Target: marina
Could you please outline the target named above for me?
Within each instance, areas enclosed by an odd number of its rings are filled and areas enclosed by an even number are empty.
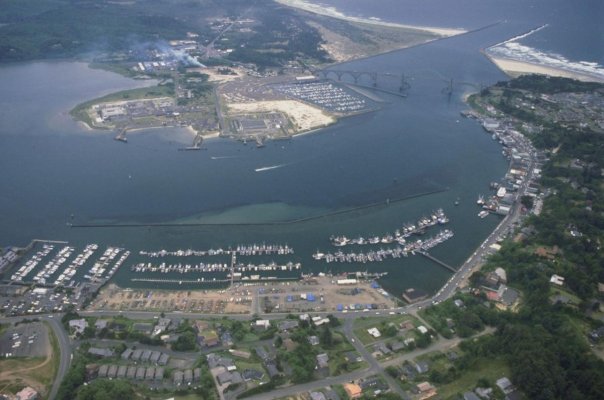
[[[210,263],[184,264],[180,263],[176,264],[170,264],[162,263],[158,265],[150,263],[139,263],[131,267],[131,272],[148,272],[169,273],[173,272],[180,273],[192,273],[205,272],[207,273],[235,271],[240,273],[245,272],[284,271],[301,270],[301,264],[289,262],[285,264],[277,264],[272,262],[268,264],[255,264],[249,263],[247,264],[239,263],[232,265],[224,263]]]
[[[49,287],[56,286],[76,287],[87,281],[94,284],[102,284],[111,278],[129,256],[131,252],[125,251],[115,263],[114,261],[123,249],[115,247],[108,247],[100,257],[92,265],[85,274],[81,273],[76,276],[89,261],[98,248],[99,244],[87,244],[73,259],[72,257],[77,247],[67,245],[56,251],[56,243],[37,241],[27,247],[33,249],[36,244],[41,247],[10,276],[10,282],[33,283]],[[51,256],[51,259],[42,265],[44,259]],[[56,254],[52,254],[55,250]]]
[[[345,236],[332,236],[330,239],[333,245],[337,247],[342,247],[348,245],[362,245],[385,244],[390,244],[394,242],[404,245],[407,238],[414,234],[418,235],[424,233],[427,228],[437,225],[443,225],[449,222],[449,218],[445,214],[443,209],[438,209],[429,216],[422,217],[414,223],[404,223],[401,229],[397,229],[393,234],[388,233],[382,236],[373,236],[366,238],[359,236],[358,238],[350,239]]]
[[[318,251],[312,256],[316,260],[323,260],[328,263],[334,262],[347,263],[357,262],[362,263],[381,262],[389,258],[396,258],[407,257],[410,253],[414,256],[416,251],[425,251],[432,248],[441,243],[455,236],[451,230],[445,229],[434,236],[424,240],[419,239],[415,241],[406,243],[404,247],[398,246],[397,247],[366,252],[356,252],[345,253],[341,251],[334,253],[322,253]]]
[[[168,257],[198,257],[207,256],[234,255],[250,256],[261,255],[287,255],[294,254],[294,250],[287,245],[261,244],[262,245],[254,244],[250,245],[239,245],[232,249],[231,248],[225,249],[221,248],[205,250],[194,250],[190,249],[184,250],[180,249],[175,251],[160,250],[155,252],[145,251],[139,251],[139,255],[155,258]]]

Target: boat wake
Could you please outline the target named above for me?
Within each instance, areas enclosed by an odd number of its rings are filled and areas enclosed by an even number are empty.
[[[255,172],[262,172],[266,171],[280,168],[289,165],[287,164],[281,164],[277,165],[258,168],[255,169]]]

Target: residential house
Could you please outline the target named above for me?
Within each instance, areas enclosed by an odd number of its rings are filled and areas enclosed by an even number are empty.
[[[271,379],[277,376],[281,375],[281,374],[278,370],[274,361],[269,361],[264,364],[270,377]]]
[[[220,336],[220,340],[222,344],[222,346],[226,347],[230,347],[234,345],[234,341],[232,337],[232,334],[228,331],[224,331]]]
[[[359,384],[359,385],[363,391],[370,389],[374,390],[375,391],[384,391],[388,390],[388,385],[379,378],[377,377],[370,377],[366,379],[363,379]]]
[[[263,346],[259,346],[255,348],[255,351],[259,358],[265,362],[273,358],[267,353]]]
[[[143,362],[148,362],[150,358],[152,352],[150,351],[152,350],[143,350],[142,355],[141,353],[140,361]]]
[[[263,372],[256,369],[247,369],[242,372],[242,377],[245,381],[256,380],[260,380],[263,378],[264,374]]]
[[[132,354],[133,353],[132,349],[128,348],[121,354],[121,358],[124,360],[128,360]]]
[[[550,279],[550,283],[551,283],[558,286],[563,286],[564,284],[565,278],[559,275],[555,274],[553,274]]]
[[[161,334],[162,333],[167,330],[171,323],[171,320],[168,318],[159,318],[152,332],[152,336],[156,336]]]
[[[426,381],[416,385],[416,391],[417,391],[419,395],[418,399],[421,400],[425,400],[433,397],[437,395],[437,391],[435,387],[430,384],[430,383]]]
[[[168,362],[170,357],[169,356],[168,354],[162,353],[158,361],[158,365],[167,365]]]
[[[375,338],[377,338],[381,337],[381,333],[380,332],[376,327],[373,327],[367,330],[367,331],[369,334]]]
[[[318,337],[316,336],[310,336],[308,339],[310,344],[313,346],[319,345],[320,343],[320,341]]]
[[[34,400],[38,399],[38,392],[34,389],[28,386],[24,388],[15,395],[15,399],[18,400]]]
[[[327,354],[325,353],[321,353],[316,356],[317,366],[318,369],[327,368],[328,368],[329,364],[328,365],[329,358]]]
[[[157,364],[158,363],[162,353],[158,351],[152,351],[152,352],[149,359],[150,362],[153,363]]]
[[[493,392],[493,389],[491,388],[480,388],[480,387],[475,389],[475,392],[479,397],[489,399],[491,396]]]
[[[286,320],[279,323],[278,326],[279,331],[288,331],[296,328],[300,325],[298,320]]]
[[[193,373],[191,369],[186,369],[184,372],[184,383],[188,384],[190,385],[193,381]]]
[[[475,393],[471,392],[465,392],[463,395],[463,400],[480,400],[480,399]]]
[[[497,268],[496,268],[494,272],[496,273],[499,278],[499,281],[503,283],[507,283],[507,274],[504,268],[499,267]]]
[[[415,365],[415,368],[416,370],[419,374],[426,373],[429,371],[429,366],[427,362],[423,361],[417,361]]]
[[[116,377],[118,368],[117,365],[110,365],[107,373],[107,377],[110,378],[114,378]]]
[[[415,369],[412,365],[408,363],[404,363],[402,366],[402,374],[401,378],[406,378],[404,379],[412,380],[416,378],[417,373]]]
[[[238,372],[232,372],[226,371],[217,375],[216,377],[219,385],[234,384],[240,383],[243,382],[243,378],[241,376]]]
[[[417,327],[417,329],[420,333],[424,334],[428,333],[428,329],[425,326],[421,325]]]
[[[109,365],[104,364],[99,367],[98,374],[97,373],[98,378],[106,378],[108,373]]]
[[[126,377],[128,366],[124,365],[122,365],[118,367],[117,376],[115,376],[119,379],[123,379]]]
[[[114,354],[113,350],[106,348],[102,348],[93,347],[89,348],[88,353],[96,356],[105,358],[114,356]]]
[[[374,346],[375,351],[381,353],[382,355],[386,355],[391,354],[392,351],[383,343],[379,343]]]
[[[600,327],[596,329],[592,331],[591,331],[589,335],[592,340],[596,341],[602,338],[604,338],[604,327]]]
[[[350,351],[345,354],[345,358],[348,363],[362,362],[362,357],[357,353],[353,351]]]
[[[390,343],[390,348],[393,352],[397,352],[406,348],[406,345],[402,342],[398,341],[396,342]]]
[[[216,368],[222,366],[228,371],[232,371],[236,370],[236,366],[232,359],[225,357],[220,357],[215,354],[211,353],[206,356],[208,363],[210,369]]]
[[[142,333],[147,335],[151,333],[154,326],[150,323],[134,323],[132,327],[132,329],[136,331],[137,332]]]
[[[484,286],[488,287],[489,288],[497,288],[500,282],[500,278],[498,274],[494,272],[488,272],[484,279]]]
[[[310,394],[309,392],[311,400],[326,400],[326,399],[325,395],[321,392],[312,392],[311,390]]]
[[[254,326],[255,329],[263,329],[265,330],[270,328],[270,321],[268,320],[256,320],[253,326]]]
[[[518,301],[519,295],[518,291],[509,287],[504,286],[506,285],[501,285],[501,286],[506,288],[503,291],[500,287],[500,290],[497,292],[500,293],[500,302],[504,305],[509,308],[514,306],[514,304]]]
[[[88,326],[87,321],[84,319],[73,319],[75,320],[70,320],[68,323],[70,329],[74,331],[75,334],[82,334],[87,326]]]
[[[340,397],[335,390],[334,390],[330,388],[326,388],[324,393],[326,398],[326,400],[341,400]]]
[[[349,399],[353,399],[360,398],[362,394],[362,390],[360,386],[356,384],[352,383],[344,383],[343,387]]]
[[[251,353],[243,350],[231,349],[229,349],[229,352],[234,356],[241,358],[248,359],[251,357]]]
[[[139,361],[142,355],[143,351],[144,350],[138,349],[137,349],[133,351],[130,357],[131,360],[135,361]]]
[[[513,385],[510,380],[506,377],[502,377],[496,381],[496,385],[501,389],[501,391],[507,394],[515,390],[515,389]]]
[[[173,374],[173,384],[176,386],[180,386],[183,382],[184,378],[184,374],[182,371],[176,370]]]

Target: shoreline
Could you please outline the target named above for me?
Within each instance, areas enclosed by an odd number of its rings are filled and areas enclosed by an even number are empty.
[[[508,76],[513,78],[522,75],[535,74],[551,76],[568,78],[586,82],[593,82],[604,83],[604,77],[599,77],[592,75],[546,65],[533,63],[507,58],[494,56],[483,50],[483,54],[499,69]]]
[[[434,34],[446,37],[466,33],[467,30],[459,28],[445,28],[425,26],[411,25],[389,22],[373,19],[348,16],[331,7],[325,7],[302,0],[274,0],[279,4],[315,14],[352,22],[379,26],[392,28],[396,28],[420,30],[426,31]]]

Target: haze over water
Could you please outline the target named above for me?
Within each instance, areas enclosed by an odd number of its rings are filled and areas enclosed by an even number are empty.
[[[135,253],[141,250],[207,249],[253,243],[288,243],[297,252],[291,257],[277,256],[264,260],[303,262],[303,272],[362,270],[390,273],[384,287],[397,294],[407,286],[435,290],[451,275],[448,271],[418,256],[365,265],[331,264],[312,261],[311,254],[317,250],[333,251],[328,239],[331,234],[382,235],[441,206],[450,217],[455,237],[430,252],[455,267],[465,260],[500,220],[496,216],[480,220],[475,202],[478,193],[487,193],[489,182],[501,179],[508,167],[499,147],[475,121],[463,119],[458,113],[466,107],[460,99],[464,94],[506,78],[478,50],[523,32],[529,24],[501,24],[481,31],[406,50],[337,66],[341,69],[407,74],[411,85],[407,99],[381,94],[386,101],[381,111],[345,119],[323,131],[286,141],[270,142],[262,149],[219,139],[206,142],[207,151],[179,152],[178,148],[191,143],[190,133],[176,129],[151,130],[129,135],[129,144],[114,142],[112,133],[84,130],[65,114],[76,104],[108,92],[143,84],[107,72],[90,69],[81,63],[39,62],[0,67],[0,164],[4,173],[0,204],[0,244],[24,245],[34,238],[67,240],[79,246],[89,243],[123,246]],[[264,226],[143,227],[121,228],[70,228],[65,224],[206,222],[223,223],[283,221],[345,209],[374,202],[383,202],[384,206],[290,225]],[[131,285],[129,267],[138,260],[133,254],[115,277],[118,283]],[[387,205],[385,201],[437,190],[444,191]],[[449,97],[441,91],[453,79],[455,92]],[[399,82],[380,82],[396,90]],[[180,279],[197,279],[197,275],[179,275]],[[282,166],[258,172],[261,167]],[[458,197],[461,205],[452,205]]]

